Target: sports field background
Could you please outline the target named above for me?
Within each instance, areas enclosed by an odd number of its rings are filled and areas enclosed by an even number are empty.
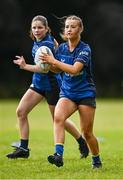
[[[18,132],[18,127],[16,122],[16,118],[15,111],[19,100],[0,100],[0,179],[123,179],[123,99],[97,99],[97,108],[96,112],[94,129],[95,133],[98,138],[100,146],[100,150],[103,163],[103,168],[99,170],[91,170],[91,155],[86,159],[80,159],[79,154],[78,147],[76,142],[67,132],[66,135],[65,149],[64,160],[64,165],[62,168],[58,168],[53,165],[50,165],[47,161],[47,155],[54,152],[53,135],[52,126],[52,122],[51,118],[46,102],[40,104],[31,112],[29,116],[30,120],[30,144],[31,154],[29,159],[20,159],[12,160],[5,158],[6,154],[11,152],[13,150],[10,145],[13,141],[17,141],[19,137]],[[76,124],[79,128],[79,118],[76,112],[71,118]]]

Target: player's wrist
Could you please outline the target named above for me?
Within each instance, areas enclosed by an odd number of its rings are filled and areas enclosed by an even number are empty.
[[[25,63],[26,64],[22,64],[20,67],[20,69],[26,70],[27,64]]]
[[[52,65],[56,66],[57,64],[57,60],[54,58],[53,57]]]

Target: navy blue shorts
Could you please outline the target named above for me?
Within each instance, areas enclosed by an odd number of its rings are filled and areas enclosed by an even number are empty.
[[[63,96],[59,98],[65,97],[69,99],[75,103],[77,105],[84,105],[91,106],[95,108],[96,108],[96,99],[92,97],[84,98],[83,98],[80,100],[74,100],[65,96]]]
[[[86,105],[91,106],[96,108],[96,102],[95,98],[85,98],[83,99],[79,100],[81,101],[74,102],[78,105]]]
[[[59,99],[59,93],[60,91],[58,87],[56,88],[51,89],[53,90],[47,91],[49,90],[41,91],[42,90],[35,88],[37,87],[30,87],[30,89],[31,89],[38,93],[44,97],[46,98],[44,99],[46,99],[48,104],[51,105],[56,105]]]

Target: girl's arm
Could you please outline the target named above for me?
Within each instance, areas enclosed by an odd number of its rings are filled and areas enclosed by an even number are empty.
[[[62,70],[58,68],[56,67],[58,66],[52,65],[51,64],[50,71],[51,71],[55,73],[59,73],[63,71]]]
[[[21,67],[19,68],[32,72],[39,72],[40,74],[41,70],[40,67],[37,65],[26,64],[26,62],[23,56],[16,56],[17,59],[12,61],[19,66]]]
[[[61,69],[61,70],[70,74],[77,75],[82,69],[84,65],[85,64],[83,64],[80,62],[76,62],[72,65],[67,64],[59,61],[52,56],[51,56],[47,54],[43,54],[42,56],[41,54],[41,58],[44,62],[52,64],[53,66],[59,68],[57,69]]]

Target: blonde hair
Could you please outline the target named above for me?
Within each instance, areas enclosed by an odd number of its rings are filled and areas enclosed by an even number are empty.
[[[63,27],[62,28],[62,33],[60,33],[60,37],[61,36],[63,40],[67,40],[67,39],[64,33],[65,25],[66,20],[74,20],[78,21],[78,23],[80,27],[82,30],[82,32],[84,28],[83,23],[81,18],[75,15],[67,15],[69,16],[65,16],[61,18],[60,19],[61,22]]]
[[[39,15],[35,16],[32,20],[31,24],[35,21],[39,21],[44,25],[47,30],[48,28],[48,33],[52,32],[51,31],[48,25],[48,23],[47,18],[41,15]],[[31,28],[30,29],[30,36],[32,40],[35,40],[35,36],[34,38]]]

